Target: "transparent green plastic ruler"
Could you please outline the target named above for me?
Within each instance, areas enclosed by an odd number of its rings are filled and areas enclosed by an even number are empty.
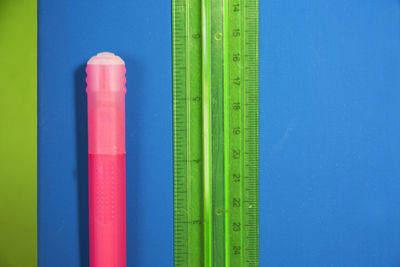
[[[174,169],[174,244],[175,266],[202,266],[213,267],[236,266],[258,266],[258,0],[172,0],[173,63]]]

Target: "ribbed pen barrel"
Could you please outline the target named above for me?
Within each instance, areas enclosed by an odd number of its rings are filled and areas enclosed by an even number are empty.
[[[125,95],[126,91],[125,84],[125,66],[123,61],[118,57],[110,53],[102,53],[90,59],[87,65],[87,90],[88,100],[88,131],[89,139],[88,145],[89,153],[98,154],[112,154],[125,153]]]
[[[88,130],[89,172],[89,227],[90,267],[126,267],[126,212],[125,159],[125,95],[126,91],[125,84],[125,64],[121,58],[111,53],[101,53],[89,59],[86,70],[87,74]]]

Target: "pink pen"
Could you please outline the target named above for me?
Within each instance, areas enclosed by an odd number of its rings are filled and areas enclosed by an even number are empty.
[[[126,213],[125,160],[125,95],[126,91],[125,66],[124,61],[119,57],[111,53],[105,52],[96,55],[88,61],[86,70],[87,74],[88,125],[89,179],[89,227],[90,267],[126,267]]]

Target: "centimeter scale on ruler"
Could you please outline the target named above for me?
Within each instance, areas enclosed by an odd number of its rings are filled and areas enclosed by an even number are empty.
[[[210,267],[237,266],[258,266],[258,0],[172,0],[173,62],[174,179],[174,246],[175,266],[206,266]]]

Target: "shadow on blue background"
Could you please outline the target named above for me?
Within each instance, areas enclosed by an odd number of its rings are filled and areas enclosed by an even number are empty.
[[[141,213],[141,209],[145,207],[138,197],[140,194],[140,185],[138,181],[135,177],[146,177],[146,170],[140,166],[140,157],[143,152],[140,142],[141,142],[140,136],[136,138],[132,138],[128,144],[127,142],[127,151],[132,152],[127,154],[127,172],[132,179],[127,180],[126,187],[127,192],[129,192],[129,199],[127,202],[127,214],[129,221],[129,226],[127,229],[127,249],[130,253],[129,258],[129,263],[132,266],[139,266],[140,262],[139,249],[136,248],[140,243],[139,234],[139,227],[138,220],[140,220],[136,215]],[[127,107],[129,116],[128,119],[134,128],[135,126],[135,122],[139,122],[140,110],[139,111],[142,91],[144,87],[142,80],[142,74],[140,67],[130,55],[122,53],[121,56],[125,61],[127,70],[130,69],[126,73],[127,83],[127,87],[131,85],[132,90],[129,91],[130,107]]]
[[[85,73],[86,64],[81,64],[76,68],[74,80],[75,82],[75,120],[76,124],[75,128],[76,132],[76,145],[77,187],[78,197],[77,201],[78,205],[78,210],[79,248],[80,266],[89,266],[89,234],[88,211],[88,140],[87,117],[87,105],[86,82],[86,71]]]

